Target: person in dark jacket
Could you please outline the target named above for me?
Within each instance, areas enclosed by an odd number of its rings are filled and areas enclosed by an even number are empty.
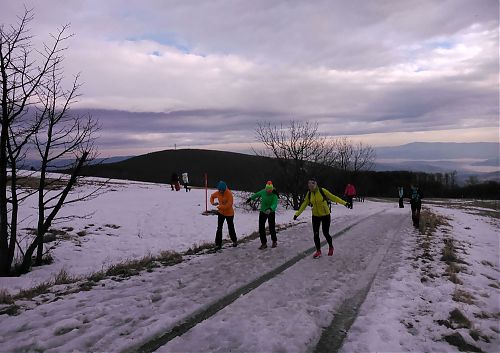
[[[172,191],[180,189],[179,181],[179,177],[178,176],[176,172],[172,173],[170,182],[171,188]]]
[[[249,198],[247,199],[247,203],[260,198],[261,202],[260,210],[259,215],[259,232],[261,243],[259,250],[267,249],[267,240],[265,226],[267,220],[269,224],[269,231],[271,236],[272,244],[272,248],[275,248],[277,245],[277,240],[275,226],[275,213],[278,203],[278,196],[271,181],[268,181],[265,188],[255,193]]]
[[[421,206],[421,201],[423,198],[423,193],[418,186],[411,185],[410,190],[410,201],[412,216],[413,225],[416,227],[419,227],[420,216]]]

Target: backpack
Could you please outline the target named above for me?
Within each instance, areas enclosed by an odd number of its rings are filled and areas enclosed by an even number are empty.
[[[412,191],[411,198],[414,201],[418,201],[416,202],[420,201],[421,196],[419,190],[417,189],[413,189]]]
[[[330,199],[327,198],[325,194],[323,189],[322,188],[318,186],[320,193],[323,199],[322,201],[324,201],[326,200],[330,211],[331,213],[331,203]],[[312,206],[312,204],[310,200],[310,191],[308,191],[306,195],[306,199],[307,199],[310,206]]]

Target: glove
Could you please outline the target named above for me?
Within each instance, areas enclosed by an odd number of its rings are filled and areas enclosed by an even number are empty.
[[[271,213],[271,209],[269,208],[265,210],[264,213],[268,215]]]
[[[295,220],[299,217],[296,215],[295,215],[293,216],[293,220]]]
[[[246,204],[247,202],[247,204],[251,202],[251,198],[248,198],[245,202]]]

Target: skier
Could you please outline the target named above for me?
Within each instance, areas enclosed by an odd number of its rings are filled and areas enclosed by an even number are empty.
[[[412,218],[413,224],[415,227],[419,227],[420,214],[421,208],[421,201],[423,197],[423,193],[422,192],[418,186],[411,185],[410,190],[410,202],[412,214]]]
[[[189,187],[189,182],[188,173],[186,172],[184,173],[182,173],[182,178],[184,186],[184,187],[186,191],[187,192],[191,190]]]
[[[170,184],[171,186],[171,191],[174,191],[174,188],[177,192],[178,191],[180,190],[179,179],[177,173],[174,172],[173,174],[172,172]]]
[[[329,246],[328,256],[332,256],[334,251],[332,240],[329,231],[331,221],[330,208],[328,204],[329,200],[339,203],[349,208],[349,204],[339,197],[334,195],[327,190],[318,186],[316,179],[310,177],[308,184],[309,191],[308,191],[304,200],[299,209],[294,215],[293,219],[296,220],[298,217],[305,209],[309,204],[312,208],[312,221],[314,238],[314,242],[316,247],[316,251],[313,256],[314,259],[321,257],[321,247],[319,234],[320,224],[322,227],[323,234],[327,241]]]
[[[249,203],[253,200],[260,198],[261,199],[261,203],[259,215],[259,232],[261,243],[259,250],[267,249],[267,242],[265,224],[267,219],[269,226],[269,231],[271,236],[272,244],[272,248],[275,248],[277,245],[277,240],[275,226],[275,213],[278,203],[278,196],[271,181],[268,181],[265,188],[255,193],[245,202]]]
[[[347,203],[348,201],[349,205],[348,207],[352,209],[353,207],[353,199],[356,195],[356,191],[355,186],[349,183],[346,187],[344,193],[344,195],[347,199]]]
[[[237,238],[234,225],[234,219],[233,196],[231,192],[228,188],[225,182],[219,181],[217,185],[218,191],[214,192],[210,198],[210,203],[215,206],[217,206],[218,212],[218,222],[215,241],[215,246],[217,250],[222,249],[222,229],[225,220],[227,223],[230,237],[232,241],[232,246],[235,247],[237,246]],[[216,197],[218,201],[214,201]]]
[[[399,202],[399,208],[404,208],[403,198],[404,194],[404,189],[401,185],[399,188],[398,186]]]

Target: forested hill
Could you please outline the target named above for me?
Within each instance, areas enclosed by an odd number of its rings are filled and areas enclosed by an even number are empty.
[[[81,175],[161,183],[169,184],[172,173],[180,175],[184,172],[188,172],[191,185],[198,186],[204,186],[204,174],[207,173],[209,187],[214,188],[218,180],[224,180],[228,185],[230,189],[238,190],[255,191],[263,188],[267,180],[272,180],[280,192],[287,192],[285,179],[289,181],[296,177],[293,173],[283,174],[276,159],[238,153],[208,150],[188,149],[168,150],[137,156],[120,162],[88,166],[83,169]],[[477,197],[495,199],[500,197],[498,183],[483,184],[466,187],[458,187],[442,175],[407,171],[376,172],[372,171],[354,173],[310,164],[305,172],[305,177],[313,176],[319,179],[321,185],[326,187],[338,195],[342,195],[346,184],[351,181],[355,184],[360,193],[371,196],[397,197],[397,186],[403,186],[407,189],[413,183],[420,185],[425,191],[427,197]],[[304,191],[307,186],[304,180]]]
[[[163,183],[169,183],[172,173],[176,172],[179,176],[184,172],[188,172],[191,185],[204,186],[204,174],[207,172],[209,187],[214,187],[219,180],[225,180],[231,189],[252,190],[264,186],[267,180],[277,180],[279,173],[276,159],[237,153],[209,150],[187,149],[180,150],[168,150],[137,156],[120,162],[90,166],[86,167],[83,171],[82,175]]]

